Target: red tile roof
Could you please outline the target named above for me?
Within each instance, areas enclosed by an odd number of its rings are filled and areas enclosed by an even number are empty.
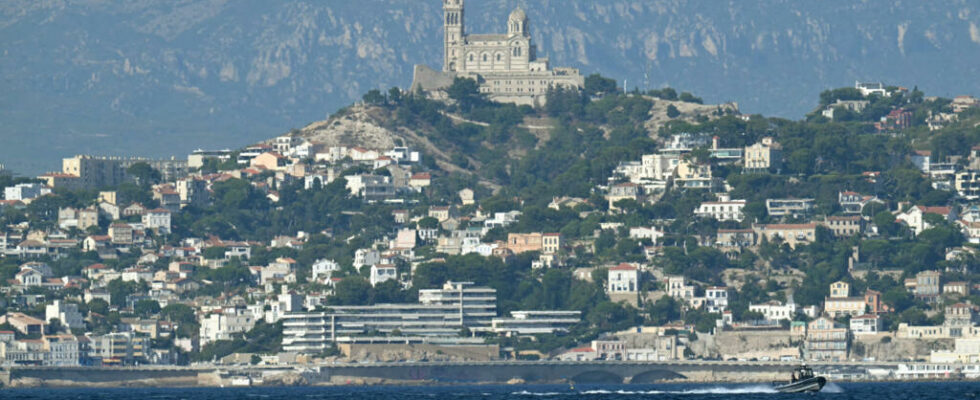
[[[618,265],[618,266],[610,268],[611,271],[632,271],[638,269],[627,263],[622,263]]]

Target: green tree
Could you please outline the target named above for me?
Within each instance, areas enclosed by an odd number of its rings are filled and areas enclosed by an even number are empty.
[[[336,284],[335,293],[331,298],[331,304],[342,305],[368,305],[372,301],[371,296],[372,288],[369,282],[363,278],[359,277],[347,277]]]
[[[88,312],[95,313],[100,315],[105,316],[109,313],[109,304],[105,300],[101,299],[94,299],[87,303]]]
[[[439,226],[439,222],[437,218],[431,217],[425,217],[420,219],[417,224],[419,228],[424,229],[437,229]]]
[[[669,118],[675,118],[679,116],[681,114],[677,107],[672,104],[671,104],[669,105],[668,105],[666,113]]]
[[[617,91],[617,85],[616,80],[603,77],[599,74],[591,74],[585,78],[584,87],[585,93],[590,96],[613,93]]]
[[[376,89],[372,89],[363,95],[362,99],[366,104],[375,105],[384,105],[386,101],[385,97],[380,90]]]
[[[147,318],[157,314],[161,311],[161,307],[157,301],[148,299],[144,299],[136,302],[133,307],[134,312],[138,315],[142,317]]]
[[[137,184],[143,186],[147,186],[152,184],[159,183],[162,178],[160,172],[153,168],[146,162],[138,162],[131,165],[126,171],[129,176],[134,178]]]
[[[460,110],[464,112],[468,112],[477,106],[482,105],[485,101],[484,95],[479,92],[479,85],[474,79],[456,77],[451,86],[447,89],[447,93],[450,98],[455,101]]]

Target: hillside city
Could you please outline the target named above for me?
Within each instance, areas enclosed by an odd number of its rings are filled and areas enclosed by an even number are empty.
[[[913,377],[941,374],[980,359],[980,100],[971,96],[933,97],[918,89],[865,81],[821,92],[815,109],[799,121],[742,114],[736,104],[709,105],[693,94],[672,89],[628,89],[608,77],[550,65],[531,44],[527,14],[519,8],[508,17],[508,34],[464,35],[461,1],[445,1],[446,59],[442,72],[420,65],[411,89],[370,90],[359,101],[324,120],[244,148],[199,150],[169,159],[80,155],[64,159],[60,170],[29,178],[0,172],[0,366],[313,365],[332,363],[525,360],[596,361],[661,361],[680,360],[928,362],[931,370],[904,370]]]
[[[671,90],[623,93],[612,81],[593,74],[582,91],[552,90],[542,110],[483,100],[471,81],[458,79],[445,103],[398,91],[367,93],[364,102],[335,116],[361,111],[388,112],[402,126],[442,133],[455,164],[405,144],[385,149],[320,145],[298,131],[235,151],[195,151],[184,160],[78,156],[64,159],[62,171],[31,178],[3,175],[1,355],[4,365],[125,365],[209,363],[308,363],[343,360],[394,361],[528,359],[587,360],[674,360],[678,359],[931,361],[948,364],[980,359],[976,268],[980,228],[980,187],[979,102],[971,97],[929,98],[916,90],[865,83],[822,93],[821,106],[804,121],[794,122],[720,111],[687,122],[674,105],[698,100]],[[509,143],[533,142],[499,171],[478,153],[506,149]],[[642,130],[656,103],[667,103],[672,118],[655,133]],[[550,139],[529,138],[524,120],[552,120]]]

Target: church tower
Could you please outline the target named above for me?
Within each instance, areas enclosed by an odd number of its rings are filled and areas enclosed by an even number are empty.
[[[444,47],[444,59],[443,72],[453,72],[458,70],[459,66],[459,61],[462,56],[462,44],[464,40],[464,0],[443,0],[444,4],[444,26],[445,30]]]
[[[512,36],[516,35],[525,37],[529,37],[528,26],[528,18],[523,8],[517,7],[510,15],[508,19],[508,35]]]

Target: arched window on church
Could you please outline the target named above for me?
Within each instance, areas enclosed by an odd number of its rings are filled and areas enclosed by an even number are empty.
[[[470,62],[474,62],[475,60],[475,55],[470,53],[468,58]]]
[[[489,61],[488,56],[487,54],[483,54],[482,58],[483,60],[483,62],[485,62]]]
[[[496,55],[496,61],[498,62],[502,61],[502,54],[498,53]]]

